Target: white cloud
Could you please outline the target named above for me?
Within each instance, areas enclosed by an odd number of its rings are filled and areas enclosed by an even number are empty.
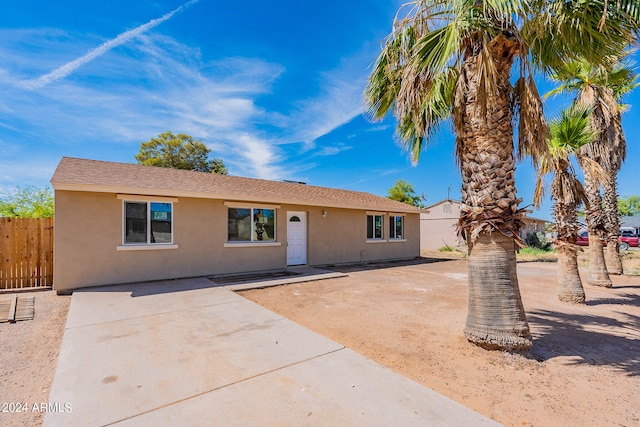
[[[18,163],[7,161],[0,161],[0,194],[11,192],[19,186],[32,185],[39,187],[46,186],[54,172],[56,166],[49,162],[38,159],[34,159]]]
[[[319,74],[318,96],[281,103],[294,107],[292,111],[266,110],[261,97],[270,97],[275,82],[287,77],[283,66],[262,59],[235,57],[203,63],[200,51],[161,34],[140,32],[135,34],[136,43],[129,43],[126,49],[116,49],[86,69],[96,83],[61,78],[50,80],[41,77],[41,90],[27,91],[17,85],[28,72],[42,67],[36,54],[28,65],[20,47],[36,43],[32,39],[42,37],[41,31],[23,31],[11,35],[0,49],[8,68],[0,69],[0,89],[4,90],[0,104],[0,139],[5,144],[20,146],[27,140],[48,146],[48,153],[60,153],[45,166],[47,181],[61,155],[99,158],[101,152],[131,152],[124,161],[131,161],[141,142],[167,130],[190,134],[206,143],[213,151],[212,156],[222,158],[234,174],[271,179],[290,178],[309,167],[310,163],[284,167],[289,155],[299,150],[282,150],[282,144],[301,143],[304,151],[314,148],[316,139],[331,132],[360,114],[362,106],[362,93],[366,74],[359,56],[345,60],[337,69]],[[45,62],[48,66],[54,56],[67,57],[68,44],[49,40]],[[330,156],[351,148],[335,143],[318,150],[313,156]],[[115,160],[112,154],[105,157]]]
[[[23,82],[24,86],[30,89],[36,89],[41,88],[55,81],[63,78],[74,72],[77,69],[116,47],[126,43],[168,20],[179,12],[198,2],[200,0],[192,0],[188,2],[159,18],[150,21],[133,29],[120,34],[116,37],[103,43],[98,47],[93,49],[83,56],[67,63],[52,71],[34,80]]]
[[[332,146],[325,146],[321,149],[313,154],[315,156],[331,156],[336,155],[342,152],[352,149],[354,147],[348,146],[347,146],[340,144],[342,145]]]
[[[359,54],[344,60],[338,68],[321,74],[321,78],[319,94],[315,97],[299,102],[297,111],[291,114],[290,120],[292,132],[289,136],[292,142],[303,142],[306,150],[314,148],[316,140],[350,121],[362,113],[363,109],[363,92],[366,82],[367,72],[363,65],[363,55]]]

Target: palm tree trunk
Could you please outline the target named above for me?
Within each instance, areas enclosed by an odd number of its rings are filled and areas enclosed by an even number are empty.
[[[456,127],[458,155],[462,176],[462,203],[459,225],[466,235],[468,244],[469,300],[465,335],[469,341],[488,349],[518,350],[531,348],[532,342],[520,294],[516,272],[515,243],[521,222],[515,183],[515,162],[513,154],[513,139],[510,72],[512,63],[514,44],[507,39],[499,37],[492,42],[491,50],[496,69],[492,76],[496,84],[494,93],[479,92],[482,85],[476,57],[467,57],[455,89],[459,93],[454,108],[454,123]],[[482,108],[484,96],[492,96],[486,108]]]
[[[607,174],[607,178],[603,186],[604,190],[604,218],[605,222],[607,247],[605,255],[605,261],[607,270],[610,274],[614,274],[618,275],[623,274],[623,268],[619,248],[620,225],[619,221],[617,201],[617,184],[616,180],[617,170],[609,170]]]
[[[521,300],[516,272],[516,260],[513,240],[498,232],[484,233],[474,242],[470,244],[469,255],[467,259],[469,283],[469,292],[468,311],[464,333],[468,340],[488,349],[507,349],[511,350],[528,349],[532,344],[529,328]]]
[[[576,241],[578,229],[577,223],[576,202],[566,203],[562,202],[560,192],[562,191],[560,183],[560,172],[552,184],[552,195],[556,202],[554,206],[554,214],[556,222],[556,228],[558,245],[557,295],[560,301],[575,303],[585,303],[585,293],[579,273],[577,259],[577,249],[574,245]],[[568,174],[566,167],[561,173]]]
[[[605,231],[602,210],[602,199],[600,195],[599,185],[589,172],[587,167],[583,167],[584,172],[584,185],[588,197],[589,205],[586,214],[589,236],[589,274],[587,283],[594,286],[613,287],[606,267],[603,248],[601,240],[601,233]]]
[[[557,294],[560,301],[574,303],[585,303],[585,294],[579,274],[577,259],[577,249],[571,246],[562,243],[558,248],[558,266],[557,277],[558,285]]]

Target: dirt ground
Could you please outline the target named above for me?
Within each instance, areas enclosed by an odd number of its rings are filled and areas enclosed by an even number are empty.
[[[48,402],[49,394],[54,375],[70,302],[70,296],[57,296],[54,291],[20,292],[18,296],[35,296],[35,316],[33,320],[10,323],[0,323],[0,406],[0,426],[41,426],[45,414],[33,406]]]
[[[339,268],[350,277],[246,291],[242,295],[268,308],[350,348],[507,426],[640,426],[640,276],[613,276],[614,289],[605,289],[585,285],[588,303],[580,306],[561,303],[555,296],[556,264],[550,262],[518,263],[519,283],[534,342],[533,349],[523,354],[483,350],[467,342],[462,333],[466,316],[467,296],[466,264],[464,260],[444,260],[425,259],[413,262]]]
[[[429,258],[410,262],[339,268],[349,277],[243,292],[244,296],[257,302],[481,413],[509,426],[640,426],[640,276],[613,276],[614,289],[604,289],[585,286],[588,302],[584,307],[560,303],[555,296],[555,262],[519,263],[519,280],[524,304],[535,341],[531,352],[519,354],[486,351],[468,343],[462,335],[467,305],[466,261]],[[37,426],[42,424],[44,413],[33,410],[33,404],[47,403],[70,302],[70,296],[56,296],[54,291],[40,291],[27,294],[35,296],[35,320],[0,325],[0,426]],[[627,254],[628,262],[637,262],[628,270],[640,275],[640,262]],[[16,413],[16,404],[26,404],[27,412]],[[433,253],[430,257],[452,256]]]

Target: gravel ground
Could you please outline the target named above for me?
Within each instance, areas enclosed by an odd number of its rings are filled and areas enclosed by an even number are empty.
[[[614,289],[605,289],[585,286],[588,302],[581,306],[560,303],[555,296],[555,262],[519,264],[519,281],[535,345],[526,355],[486,351],[468,343],[462,336],[466,307],[466,267],[463,259],[438,262],[422,262],[406,265],[389,265],[379,268],[357,266],[342,268],[350,277],[244,292],[245,296],[390,368],[509,426],[639,426],[640,420],[640,276],[613,276]],[[48,290],[19,293],[26,296],[35,296],[35,320],[0,324],[0,426],[40,426],[45,416],[41,404],[56,403],[48,401],[71,298]],[[640,251],[629,251],[624,257],[626,273],[640,274]],[[584,265],[587,255],[583,253],[581,259]]]
[[[41,404],[47,404],[51,385],[54,376],[71,297],[56,295],[55,291],[43,290],[44,291],[20,292],[17,296],[35,296],[35,316],[33,320],[21,321],[14,323],[0,323],[0,409],[0,426],[42,426],[45,408]],[[0,296],[6,295],[5,290]]]
[[[534,340],[532,350],[522,354],[484,350],[467,342],[462,333],[466,316],[467,296],[466,262],[459,259],[439,262],[419,261],[403,265],[399,263],[375,266],[342,268],[348,277],[248,291],[242,295],[379,363],[503,424],[514,427],[619,426],[640,426],[640,276],[612,276],[614,289],[607,289],[585,285],[587,305],[575,305],[559,302],[556,296],[556,262],[518,263],[518,277],[523,301]]]

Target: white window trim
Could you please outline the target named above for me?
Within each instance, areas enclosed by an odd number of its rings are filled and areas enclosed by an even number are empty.
[[[158,250],[177,249],[179,248],[179,244],[156,243],[158,244],[134,244],[118,245],[116,248],[117,251],[131,251],[152,250]]]
[[[403,217],[402,224],[402,233],[404,236],[405,232],[405,221],[404,217],[406,217],[406,215],[405,214],[393,213],[389,213],[389,214],[388,218]],[[389,229],[389,241],[392,242],[406,242],[406,238],[395,238],[391,237],[391,229]]]
[[[178,202],[176,198],[167,198],[147,196],[132,198],[126,198],[125,195],[118,194],[117,198],[122,200],[122,244],[117,246],[117,250],[138,250],[161,249],[177,249],[178,245],[174,243],[174,209],[173,204]],[[146,203],[147,207],[147,243],[126,243],[126,203]],[[171,243],[150,243],[151,231],[151,208],[150,203],[171,203]],[[132,248],[130,249],[121,249],[123,248]]]
[[[269,205],[241,204],[233,202],[223,202],[228,208],[245,209],[251,209],[251,218],[253,219],[254,211],[254,209],[268,209],[274,211],[274,240],[270,241],[256,241],[252,240],[246,241],[228,241],[224,243],[223,247],[249,247],[272,246],[281,246],[281,242],[277,240],[278,233],[277,220],[278,215],[277,210],[281,207],[278,205]],[[254,224],[252,219],[251,224],[251,235],[253,240]],[[229,214],[227,208],[227,219]],[[228,229],[227,231],[227,240],[228,238]]]
[[[282,208],[280,205],[260,204],[245,202],[224,202],[224,205],[231,208],[243,208],[248,209],[246,208],[267,209],[272,209],[274,210]]]
[[[272,247],[281,246],[281,242],[277,241],[265,242],[244,242],[241,241],[237,242],[227,242],[222,245],[226,248],[231,248],[236,247],[234,248],[249,247]]]
[[[174,197],[147,196],[137,195],[121,194],[117,194],[117,199],[132,202],[150,202],[173,203],[178,203],[179,199]]]
[[[384,226],[386,213],[382,212],[366,211],[367,218],[369,216],[373,216],[374,218],[374,235],[375,233],[375,216],[379,216],[382,217],[382,237],[380,238],[366,238],[366,242],[369,243],[380,242],[380,243],[388,241],[385,238],[385,229],[386,227]]]

